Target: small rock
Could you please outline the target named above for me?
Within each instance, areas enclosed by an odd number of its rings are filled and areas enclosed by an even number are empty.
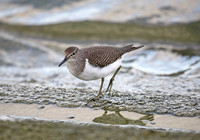
[[[45,105],[39,105],[38,108],[40,109],[44,109],[45,107]]]
[[[156,122],[152,121],[151,123],[152,125],[156,124]]]
[[[140,120],[145,124],[146,124],[150,121],[147,120]]]
[[[70,119],[72,119],[76,118],[72,115],[71,115],[66,118]]]
[[[5,100],[4,103],[9,103],[9,101],[7,100]]]

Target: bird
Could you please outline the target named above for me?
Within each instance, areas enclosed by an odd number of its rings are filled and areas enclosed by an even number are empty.
[[[60,66],[66,62],[70,73],[77,78],[86,81],[101,79],[101,84],[98,93],[96,97],[98,97],[101,95],[103,95],[102,91],[104,80],[104,78],[112,73],[114,73],[109,82],[106,92],[111,92],[111,91],[113,84],[114,79],[121,67],[122,60],[122,56],[127,53],[141,48],[145,46],[143,45],[136,46],[133,44],[131,44],[123,47],[107,46],[93,46],[79,49],[78,47],[72,46],[69,47],[65,49],[65,56],[64,58],[58,66],[60,67]]]

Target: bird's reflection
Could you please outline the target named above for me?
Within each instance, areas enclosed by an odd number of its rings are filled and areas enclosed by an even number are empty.
[[[111,124],[119,124],[123,125],[128,124],[139,125],[144,126],[147,124],[142,120],[146,120],[151,121],[154,119],[153,114],[147,114],[144,116],[136,120],[131,119],[127,118],[125,118],[125,117],[121,115],[119,110],[117,110],[113,113],[109,114],[107,114],[108,112],[106,109],[104,113],[102,116],[94,118],[93,121],[94,122],[98,123]]]

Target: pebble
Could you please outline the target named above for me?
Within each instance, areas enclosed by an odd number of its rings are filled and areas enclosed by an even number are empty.
[[[44,109],[45,107],[45,105],[39,105],[38,108],[40,109]]]
[[[146,124],[150,121],[147,120],[143,120],[141,121]]]
[[[72,115],[71,115],[66,118],[70,119],[74,119],[76,117]]]

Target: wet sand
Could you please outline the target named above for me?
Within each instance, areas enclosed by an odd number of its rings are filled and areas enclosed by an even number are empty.
[[[103,110],[96,110],[88,108],[68,108],[58,107],[54,105],[48,105],[42,106],[44,105],[30,104],[23,104],[11,103],[8,103],[4,104],[0,104],[0,115],[3,116],[8,116],[13,115],[11,116],[27,117],[31,117],[43,119],[60,120],[71,120],[79,122],[85,122],[94,123],[93,119],[103,115],[105,111]],[[147,121],[147,122],[146,126],[151,127],[165,128],[180,129],[189,130],[200,131],[200,119],[197,117],[178,117],[170,115],[164,115],[154,114],[154,120],[152,121]],[[138,113],[125,111],[121,111],[120,114],[124,117],[129,119],[136,120],[144,116],[144,115]],[[108,114],[114,113],[110,111],[109,110]]]

